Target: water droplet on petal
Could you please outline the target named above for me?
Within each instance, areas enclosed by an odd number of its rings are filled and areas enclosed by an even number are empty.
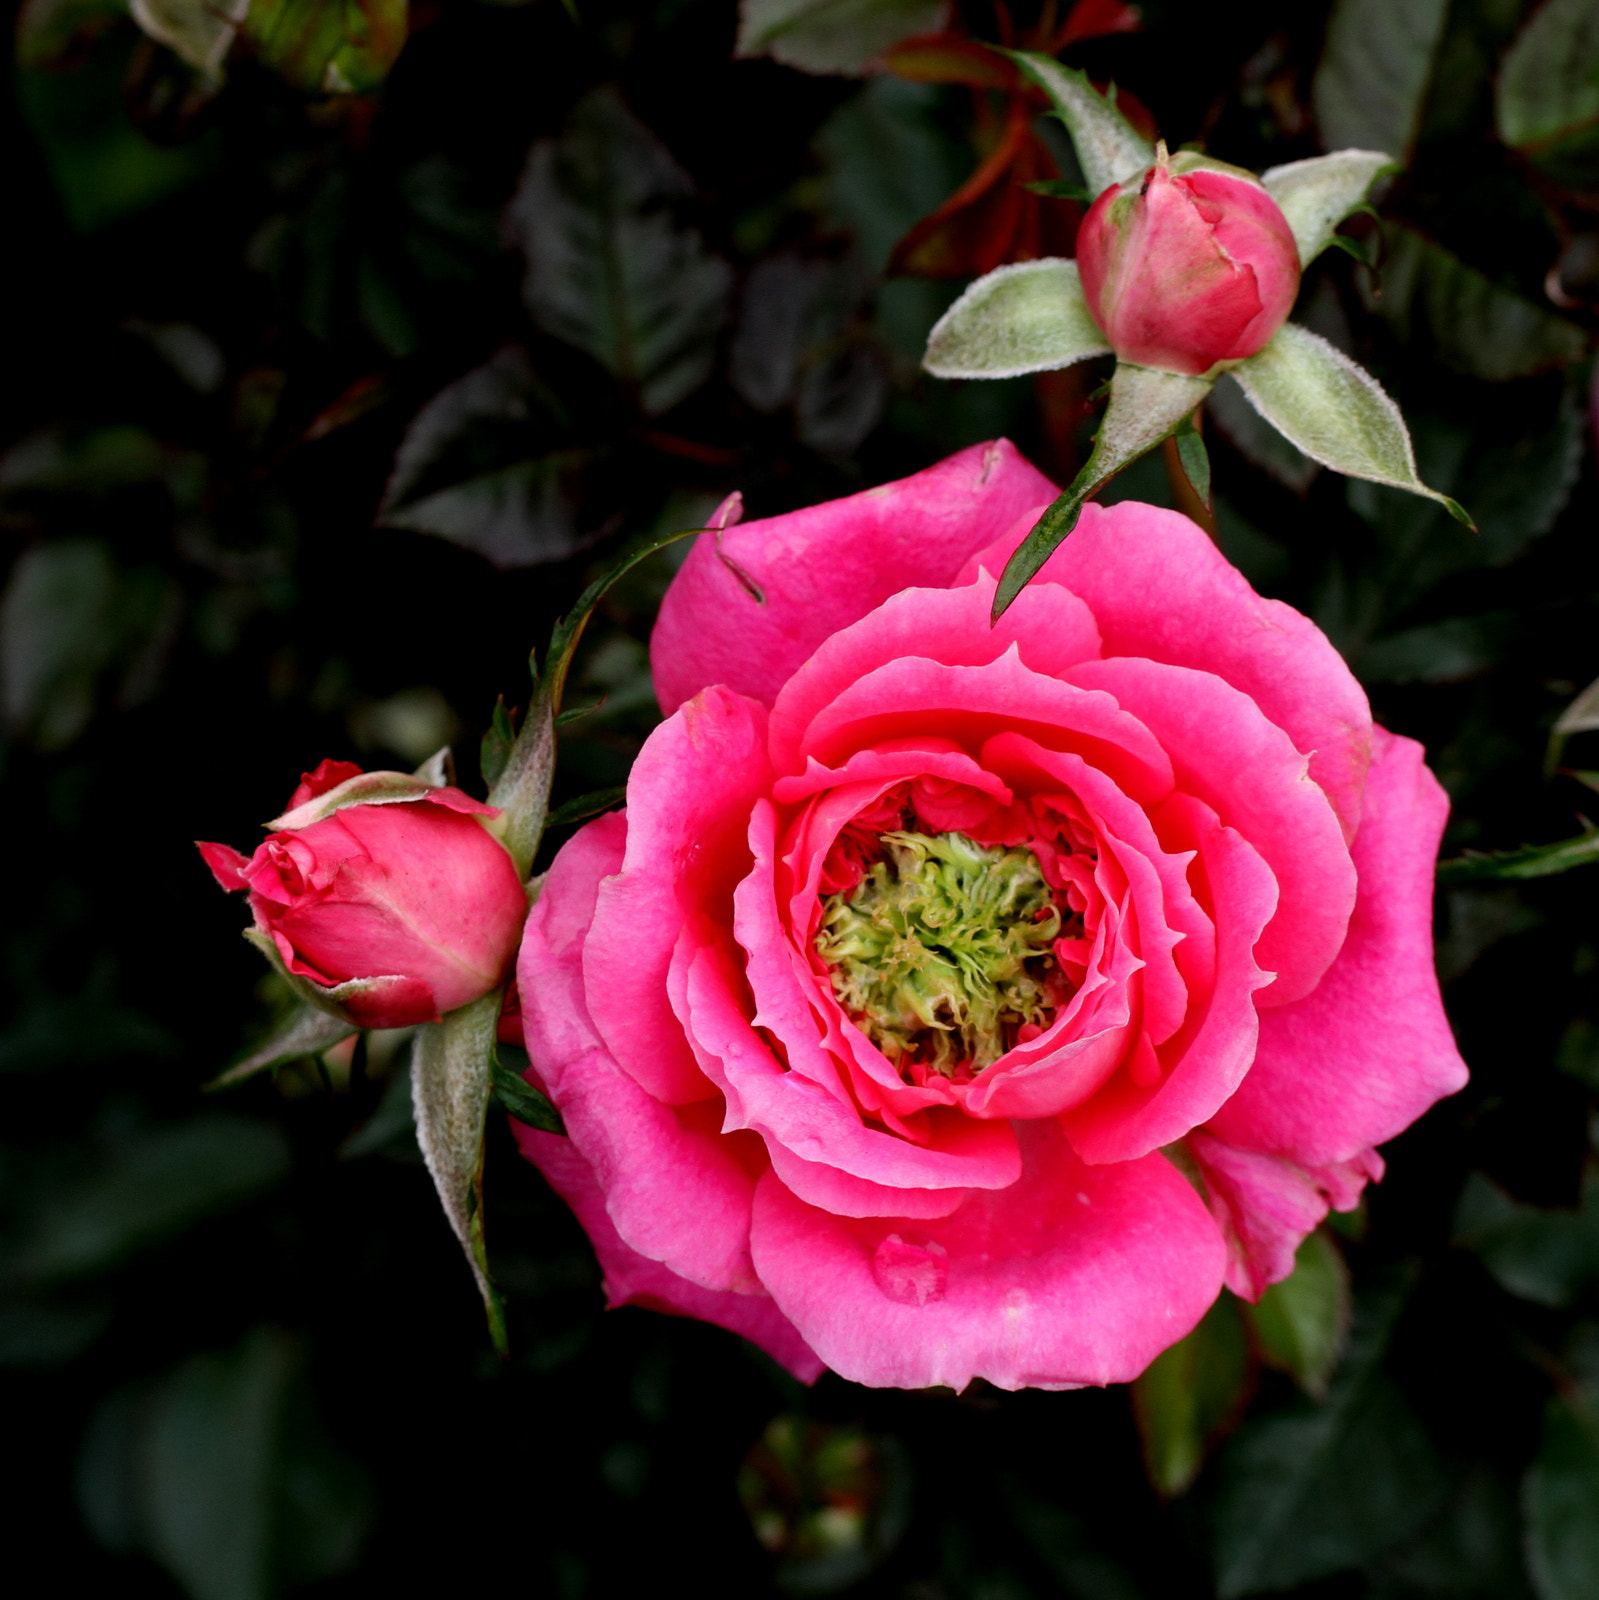
[[[872,1263],[874,1281],[885,1296],[898,1303],[918,1306],[945,1298],[948,1277],[948,1253],[944,1246],[932,1239],[891,1233],[882,1240],[875,1251]]]

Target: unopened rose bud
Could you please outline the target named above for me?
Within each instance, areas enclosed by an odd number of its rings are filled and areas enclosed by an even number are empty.
[[[1300,264],[1294,236],[1279,206],[1253,176],[1185,152],[1168,161],[1162,146],[1156,164],[1140,176],[1100,193],[1081,226],[1077,246],[1082,285],[1089,308],[1120,358],[1141,366],[1198,376],[1220,363],[1244,360],[1261,350],[1285,321],[1299,288]]]
[[[384,777],[345,763],[325,761],[295,791],[288,814],[249,859],[224,844],[199,843],[201,854],[224,890],[247,890],[256,928],[271,940],[289,973],[324,989],[355,1025],[365,1028],[390,1028],[429,1022],[486,994],[502,982],[516,950],[527,909],[527,897],[509,853],[479,820],[497,811],[454,788],[417,787],[416,794],[367,804],[355,799],[357,778],[375,795]],[[353,801],[318,817],[312,801],[339,802],[339,791]]]

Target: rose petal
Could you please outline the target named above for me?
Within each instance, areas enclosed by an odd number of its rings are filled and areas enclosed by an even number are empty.
[[[1306,761],[1282,730],[1267,720],[1254,701],[1212,674],[1146,660],[1114,658],[1073,667],[1069,679],[1083,687],[1106,691],[1153,733],[1174,765],[1177,787],[1206,803],[1258,851],[1278,880],[1279,898],[1276,914],[1261,935],[1254,954],[1260,966],[1277,977],[1257,1002],[1263,1007],[1301,998],[1313,989],[1342,946],[1356,894],[1355,871],[1337,819],[1324,793],[1306,777]]]
[[[721,1105],[675,1111],[649,1096],[603,1049],[592,1012],[610,1007],[607,991],[599,991],[600,1006],[591,1004],[583,969],[584,939],[602,883],[623,863],[629,825],[614,813],[587,825],[557,853],[526,927],[518,967],[518,987],[527,1004],[523,1014],[530,1060],[603,1192],[610,1219],[630,1248],[706,1289],[750,1292],[756,1285],[746,1249],[754,1178],[739,1157],[753,1154],[755,1171],[763,1163],[754,1137],[727,1138],[720,1134]]]
[[[1086,505],[1071,536],[1059,546],[1030,586],[1053,581],[1085,599],[1101,631],[1104,656],[1140,657],[1215,673],[1250,697],[1310,761],[1310,776],[1329,796],[1349,840],[1358,826],[1366,771],[1371,757],[1371,716],[1365,694],[1326,636],[1307,618],[1283,603],[1260,597],[1196,524],[1176,512],[1131,501],[1110,506]],[[969,562],[963,580],[983,568],[996,573],[1029,529],[1024,525]]]
[[[750,866],[745,837],[752,804],[770,788],[771,776],[765,754],[765,708],[739,695],[717,687],[706,691],[653,731],[634,763],[628,786],[628,835],[622,870],[601,885],[582,957],[589,990],[606,998],[594,1021],[614,1059],[655,1098],[674,1105],[704,1098],[716,1092],[697,1065],[667,999],[666,974],[688,909],[713,915],[721,908],[731,911],[731,891]]]
[[[512,1127],[523,1155],[535,1164],[572,1209],[593,1244],[602,1269],[604,1290],[609,1308],[631,1304],[671,1314],[703,1320],[732,1331],[760,1347],[803,1382],[810,1384],[826,1369],[766,1293],[737,1293],[706,1289],[631,1249],[620,1237],[607,1214],[603,1192],[590,1167],[570,1140],[534,1130],[513,1121]]]
[[[954,1206],[928,1202],[924,1192],[1003,1188],[1015,1182],[1022,1167],[1010,1124],[979,1122],[951,1111],[923,1113],[918,1121],[925,1142],[918,1144],[864,1124],[859,1113],[806,1075],[786,1071],[731,999],[732,970],[722,953],[703,948],[673,970],[673,984],[703,1067],[727,1094],[727,1129],[749,1128],[761,1135],[775,1163],[784,1151],[807,1165],[800,1171],[811,1200],[850,1215],[943,1215]],[[829,1169],[857,1182],[831,1183]],[[907,1203],[895,1190],[923,1190]]]
[[[1278,900],[1274,877],[1250,844],[1232,830],[1219,826],[1213,812],[1190,796],[1175,796],[1161,808],[1162,832],[1173,842],[1190,842],[1196,857],[1190,869],[1214,915],[1214,976],[1207,992],[1199,995],[1183,1028],[1156,1052],[1163,1074],[1155,1084],[1141,1085],[1124,1074],[1110,1081],[1101,1093],[1063,1118],[1074,1146],[1086,1161],[1127,1161],[1178,1139],[1224,1104],[1251,1066],[1259,1030],[1254,997],[1266,981],[1253,952]]]
[[[1235,1095],[1213,1119],[1212,1130],[1232,1145],[1281,1154],[1308,1166],[1331,1166],[1395,1136],[1439,1099],[1462,1088],[1468,1076],[1444,1013],[1435,973],[1431,926],[1435,859],[1449,802],[1426,766],[1421,745],[1378,729],[1362,824],[1351,849],[1361,884],[1346,943],[1315,991],[1295,1005],[1264,1012],[1256,1061]]]
[[[1023,733],[1047,747],[1074,750],[1141,804],[1154,803],[1172,790],[1171,760],[1149,729],[1120,706],[1112,694],[1042,676],[1025,667],[1014,646],[1000,658],[984,666],[952,667],[921,658],[903,658],[872,670],[817,711],[797,742],[772,745],[773,764],[780,773],[802,772],[811,757],[824,764],[839,764],[852,752],[890,738],[904,739],[931,734],[958,741],[972,750],[980,750],[988,738],[1007,730]],[[1072,669],[1073,675],[1109,668],[1111,663],[1091,661]]]
[[[1266,1288],[1293,1273],[1297,1248],[1331,1209],[1353,1210],[1367,1181],[1382,1178],[1383,1160],[1373,1149],[1362,1152],[1350,1161],[1330,1168],[1305,1168],[1283,1158],[1238,1149],[1203,1133],[1195,1133],[1185,1143],[1198,1164],[1210,1195],[1212,1212],[1228,1243],[1227,1287],[1250,1301],[1257,1301]]]
[[[949,666],[984,666],[1015,648],[1026,668],[1045,677],[1057,677],[1075,664],[1101,656],[1100,637],[1087,606],[1057,586],[1028,585],[996,625],[989,622],[996,583],[986,574],[967,586],[951,590],[910,589],[894,596],[858,622],[821,643],[811,658],[782,688],[774,703],[769,733],[778,770],[790,770],[786,752],[798,746],[816,715],[875,668],[908,657],[924,658]]]
[[[820,644],[908,586],[947,586],[973,551],[990,543],[1028,508],[1042,509],[1059,491],[1006,441],[973,446],[915,475],[842,499],[699,537],[663,602],[651,642],[652,666],[659,703],[668,714],[708,684],[722,684],[770,705],[779,690]]]
[[[1028,1124],[1023,1131],[1024,1176],[1008,1190],[975,1193],[951,1217],[930,1220],[850,1219],[806,1205],[769,1173],[757,1192],[751,1243],[757,1268],[779,1307],[828,1366],[853,1381],[873,1386],[962,1388],[979,1376],[1002,1388],[1065,1388],[1130,1380],[1198,1321],[1219,1290],[1225,1265],[1224,1242],[1197,1194],[1162,1156],[1097,1169],[1078,1162],[1057,1124]]]

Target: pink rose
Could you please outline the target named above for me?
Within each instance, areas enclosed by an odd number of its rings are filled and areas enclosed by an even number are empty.
[[[993,629],[994,576],[1056,490],[1005,442],[972,448],[900,483],[700,539],[668,593],[652,643],[664,721],[634,764],[625,812],[591,822],[557,855],[529,921],[518,964],[529,1052],[571,1139],[517,1129],[523,1149],[567,1198],[597,1244],[610,1299],[706,1318],[749,1336],[807,1378],[825,1365],[865,1385],[1063,1387],[1127,1380],[1194,1325],[1225,1283],[1250,1298],[1290,1271],[1295,1247],[1332,1205],[1348,1208],[1383,1165],[1375,1149],[1466,1078],[1439,1001],[1429,938],[1433,864],[1447,805],[1416,744],[1373,727],[1364,695],[1324,635],[1288,606],[1260,598],[1189,520],[1142,504],[1096,507]]]
[[[429,1022],[484,995],[503,981],[516,949],[528,901],[509,854],[478,820],[498,812],[454,788],[418,786],[409,796],[362,802],[386,780],[410,783],[399,774],[364,774],[353,764],[325,760],[295,789],[288,812],[249,859],[224,844],[200,843],[200,852],[224,890],[247,890],[256,928],[270,938],[288,971],[315,984],[361,1028],[386,1028]]]
[[[1140,365],[1192,375],[1204,374],[1221,361],[1239,361],[1257,353],[1283,325],[1297,294],[1301,271],[1294,236],[1282,211],[1260,183],[1242,170],[1187,167],[1181,153],[1169,167],[1164,159],[1135,179],[1100,193],[1081,224],[1076,257],[1087,303],[1119,358]]]

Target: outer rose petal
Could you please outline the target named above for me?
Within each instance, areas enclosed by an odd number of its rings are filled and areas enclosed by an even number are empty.
[[[768,1295],[721,1292],[705,1289],[631,1249],[617,1233],[605,1209],[605,1197],[591,1169],[568,1139],[534,1130],[512,1120],[512,1127],[521,1149],[571,1207],[593,1243],[602,1268],[604,1289],[609,1308],[630,1304],[707,1321],[734,1332],[756,1344],[805,1383],[813,1383],[825,1368]]]
[[[1468,1075],[1445,1017],[1435,973],[1431,926],[1435,860],[1448,800],[1424,763],[1421,745],[1377,729],[1362,825],[1351,849],[1361,885],[1344,947],[1313,993],[1294,1005],[1263,1011],[1257,1059],[1241,1086],[1208,1127],[1234,1146],[1284,1155],[1305,1166],[1324,1167],[1344,1162],[1398,1134],[1436,1101],[1463,1088]]]
[[[696,1107],[677,1112],[645,1093],[600,1045],[583,978],[583,943],[602,881],[620,865],[627,835],[626,820],[614,813],[582,828],[556,856],[526,927],[518,969],[518,989],[527,1001],[524,1024],[531,1061],[603,1192],[610,1220],[630,1247],[707,1289],[752,1292],[758,1288],[746,1248],[754,1179],[739,1157],[752,1155],[759,1170],[760,1146],[751,1134],[725,1138],[719,1133],[720,1105],[710,1117],[696,1116]],[[602,987],[599,1005],[609,1011],[611,995]]]
[[[974,1195],[952,1216],[927,1222],[844,1218],[807,1206],[769,1173],[757,1191],[751,1243],[758,1271],[777,1303],[828,1367],[854,1381],[877,1387],[965,1386],[979,1376],[1002,1388],[1066,1388],[1130,1380],[1196,1323],[1218,1293],[1226,1260],[1221,1236],[1192,1188],[1161,1155],[1098,1169],[1079,1163],[1056,1124],[1024,1124],[1025,1172],[1015,1187]]]
[[[725,907],[730,919],[732,889],[750,867],[746,836],[751,807],[770,788],[771,776],[765,752],[765,708],[724,689],[710,688],[652,732],[634,764],[628,786],[629,817],[626,856],[618,873],[601,885],[582,956],[589,986],[605,1000],[595,1011],[595,1024],[615,1060],[653,1097],[676,1104],[707,1098],[716,1091],[700,1070],[670,1006],[666,978],[672,955],[688,911],[714,915]]]
[[[668,714],[709,684],[719,683],[770,705],[777,692],[821,643],[906,587],[948,587],[969,556],[998,537],[1023,513],[1051,502],[1059,491],[1005,440],[970,447],[915,475],[859,494],[699,538],[668,592],[652,636],[651,657],[658,700]]]
[[[1367,1150],[1350,1161],[1331,1168],[1304,1168],[1283,1158],[1237,1149],[1203,1133],[1195,1133],[1185,1142],[1198,1163],[1210,1194],[1212,1212],[1228,1242],[1227,1287],[1254,1302],[1269,1285],[1284,1280],[1294,1269],[1297,1247],[1331,1209],[1353,1210],[1367,1181],[1380,1181],[1385,1165],[1375,1150]]]
[[[1087,603],[1101,629],[1104,656],[1135,656],[1215,673],[1251,697],[1310,760],[1310,776],[1326,792],[1350,839],[1359,823],[1363,787],[1371,753],[1372,724],[1368,702],[1357,681],[1321,630],[1290,606],[1260,597],[1203,532],[1180,513],[1133,502],[1085,507],[1071,537],[1058,547],[1028,589],[1046,581],[1062,585]],[[968,575],[982,565],[997,573],[1028,528],[1022,528],[968,563]]]

